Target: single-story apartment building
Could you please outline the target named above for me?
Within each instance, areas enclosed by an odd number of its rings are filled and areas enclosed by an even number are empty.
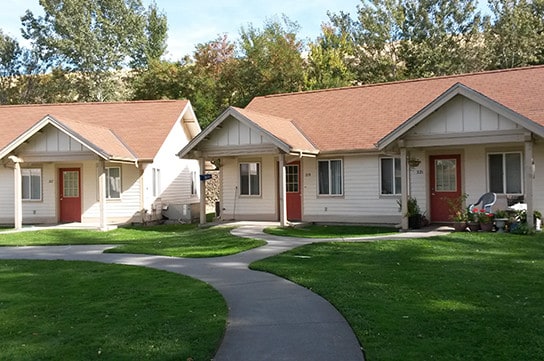
[[[201,130],[189,101],[183,100],[166,101],[141,101],[129,102],[50,104],[0,106],[0,204],[0,224],[13,224],[19,229],[23,223],[42,224],[76,222],[99,226],[102,230],[113,224],[150,221],[161,218],[162,209],[171,205],[189,205],[199,203],[198,177],[200,173],[198,161],[181,159],[175,155],[179,148],[195,137]]]
[[[406,209],[409,199],[415,198],[428,219],[435,223],[449,222],[448,199],[469,195],[467,202],[475,201],[485,192],[496,192],[498,199],[494,207],[505,208],[509,199],[523,200],[530,215],[535,209],[544,211],[544,66],[523,68],[312,91],[255,97],[245,109],[230,107],[178,152],[181,158],[211,161],[219,168],[222,186],[220,199],[223,219],[252,220],[325,222],[376,223],[401,224],[405,230],[409,223],[399,208]]]

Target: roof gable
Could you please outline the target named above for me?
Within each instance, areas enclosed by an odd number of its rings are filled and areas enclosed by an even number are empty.
[[[30,136],[47,122],[51,123],[103,157],[126,159],[150,160],[154,158],[175,123],[181,120],[188,129],[188,137],[196,134],[200,129],[189,102],[185,100],[171,100],[167,101],[146,101],[103,103],[80,103],[4,106],[0,106],[0,127],[6,130],[0,133],[0,155],[3,157],[15,148],[21,139]]]
[[[315,153],[316,151],[313,146],[296,127],[290,120],[250,111],[234,107],[229,107],[213,122],[179,152],[177,156],[184,157],[196,149],[205,150],[211,147],[222,148],[245,146],[260,144],[269,144],[285,153],[299,152],[300,153]],[[206,144],[202,143],[208,141],[211,143]],[[237,122],[240,126],[234,126]]]

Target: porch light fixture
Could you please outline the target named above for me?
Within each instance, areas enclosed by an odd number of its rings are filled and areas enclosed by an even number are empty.
[[[411,168],[414,168],[420,165],[421,162],[422,161],[416,158],[408,158],[407,162]]]

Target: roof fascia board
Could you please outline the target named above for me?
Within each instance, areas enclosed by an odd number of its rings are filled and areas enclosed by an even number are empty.
[[[262,132],[270,138],[275,146],[287,153],[291,150],[290,146],[285,143],[267,131],[262,128],[239,112],[233,107],[229,107],[183,148],[177,153],[178,157],[182,158],[190,152],[215,129],[227,119],[231,116],[249,127],[254,128]]]
[[[404,135],[411,129],[456,96],[461,95],[481,105],[486,107],[507,118],[517,123],[523,127],[541,136],[544,136],[544,128],[531,120],[514,111],[482,94],[460,83],[456,83],[434,100],[411,117],[390,133],[375,144],[381,150],[390,145],[400,137]]]

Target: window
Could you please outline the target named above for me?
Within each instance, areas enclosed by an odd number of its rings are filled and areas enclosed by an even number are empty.
[[[249,195],[251,196],[260,195],[260,163],[240,163],[240,195]]]
[[[191,171],[191,195],[197,195],[197,183],[198,185],[197,176],[197,172],[195,171]]]
[[[286,192],[291,193],[298,193],[299,191],[299,166],[297,165],[287,165],[286,168]]]
[[[318,163],[318,170],[319,192],[320,195],[343,195],[342,182],[342,160],[319,160]]]
[[[153,193],[152,193],[154,197],[158,197],[160,195],[161,191],[160,169],[156,168],[152,168],[152,189]]]
[[[22,183],[22,200],[27,200],[38,201],[42,199],[42,173],[41,169],[37,168],[24,168],[21,169]]]
[[[387,194],[396,195],[401,194],[401,165],[400,158],[381,158],[381,194]]]
[[[520,152],[513,152],[509,153],[497,153],[488,155],[489,185],[489,191],[502,194],[522,194],[522,157]]]
[[[106,199],[119,199],[121,192],[121,171],[120,167],[106,167]]]

